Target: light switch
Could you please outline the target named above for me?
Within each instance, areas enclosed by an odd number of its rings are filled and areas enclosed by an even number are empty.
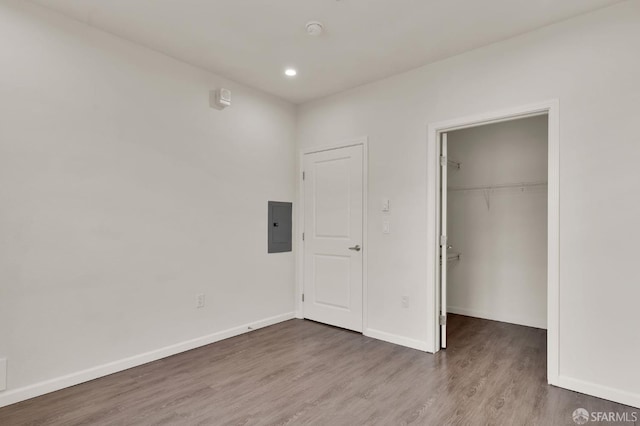
[[[390,222],[388,221],[383,221],[383,233],[386,234],[390,234]]]
[[[390,210],[390,200],[388,199],[384,199],[382,205],[382,211],[385,212],[389,212]]]

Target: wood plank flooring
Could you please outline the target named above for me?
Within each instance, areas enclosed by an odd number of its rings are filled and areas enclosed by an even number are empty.
[[[546,332],[542,330],[454,315],[449,319],[449,349],[434,355],[371,339],[355,333],[308,321],[292,320],[17,404],[0,409],[0,425],[317,425],[393,425],[408,424],[431,425],[576,425],[570,416],[577,407],[598,411],[631,412],[640,410],[546,385]]]

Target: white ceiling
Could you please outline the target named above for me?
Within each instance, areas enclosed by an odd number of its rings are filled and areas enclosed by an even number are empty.
[[[242,83],[259,88],[296,103],[301,103],[382,78],[510,37],[580,14],[616,3],[621,0],[32,0],[38,3],[101,29]],[[304,25],[310,20],[320,20],[325,26],[325,34],[317,38],[307,36]],[[293,66],[298,69],[298,76],[292,80],[283,76],[285,66]]]

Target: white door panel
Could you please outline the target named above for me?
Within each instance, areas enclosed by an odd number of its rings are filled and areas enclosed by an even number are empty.
[[[359,145],[304,155],[304,169],[305,173],[304,190],[305,215],[304,222],[305,233],[304,278],[304,317],[313,320],[357,331],[362,331],[362,284],[363,189],[363,147]]]
[[[315,233],[316,237],[333,238],[349,238],[351,224],[349,219],[350,207],[350,197],[349,174],[350,158],[339,158],[334,160],[317,162],[313,165],[315,176]]]
[[[315,254],[313,261],[313,265],[315,272],[315,304],[349,310],[350,306],[350,268],[351,258],[347,256],[333,256],[321,255]]]

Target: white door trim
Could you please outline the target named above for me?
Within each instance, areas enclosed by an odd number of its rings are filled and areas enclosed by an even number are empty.
[[[294,241],[299,248],[296,254],[296,262],[297,266],[296,275],[295,306],[296,318],[304,319],[304,305],[301,300],[304,289],[304,245],[302,239],[302,233],[304,229],[304,220],[305,216],[304,205],[304,185],[302,179],[304,164],[304,156],[309,154],[354,146],[358,145],[362,145],[363,149],[363,212],[362,225],[363,229],[362,236],[362,286],[363,290],[362,299],[362,310],[363,316],[362,320],[363,332],[367,330],[368,319],[367,298],[367,290],[368,284],[367,273],[368,269],[367,264],[369,244],[368,246],[368,240],[368,136],[361,137],[347,140],[337,144],[319,147],[305,149],[300,152],[298,162],[298,176],[297,181],[299,185],[298,190],[298,208],[296,232]]]
[[[438,316],[439,287],[438,282],[438,249],[439,199],[438,195],[439,177],[439,137],[440,133],[494,123],[539,115],[548,114],[548,272],[547,313],[548,317],[547,332],[547,379],[549,384],[558,385],[559,375],[559,270],[560,266],[559,251],[559,212],[560,199],[559,166],[559,101],[555,99],[538,103],[448,120],[430,124],[428,128],[427,155],[427,225],[427,295],[432,299],[427,301],[428,313],[428,351],[436,353],[439,349],[440,331]]]

